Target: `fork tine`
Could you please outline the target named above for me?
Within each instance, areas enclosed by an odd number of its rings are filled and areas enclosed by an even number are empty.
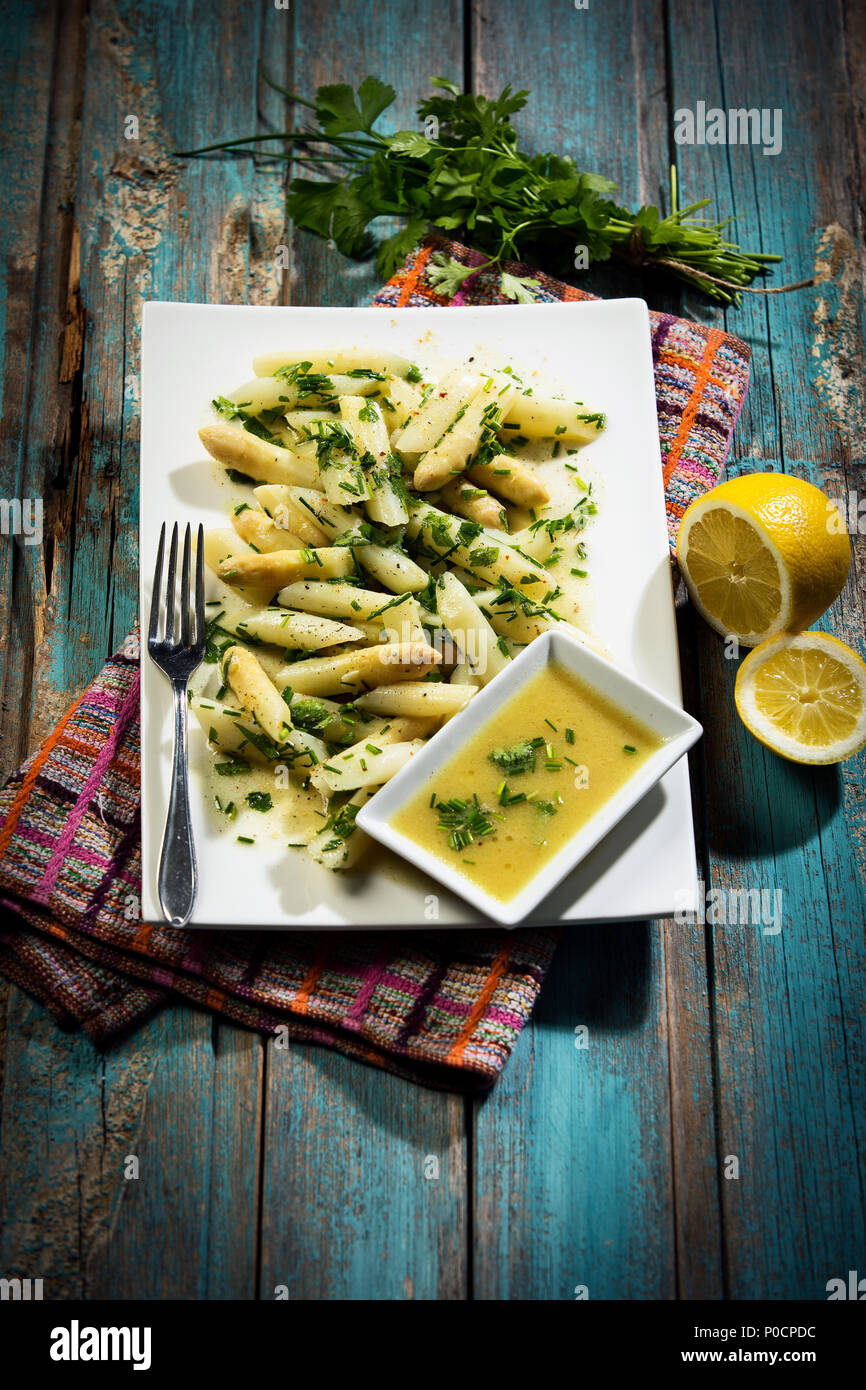
[[[205,620],[204,583],[203,566],[203,525],[199,524],[197,533],[196,552],[195,606],[196,643],[200,645],[204,644],[206,627]]]
[[[189,593],[191,529],[188,523],[185,529],[182,563],[180,602],[180,640],[184,647],[188,647],[190,643],[190,597]]]
[[[153,582],[150,616],[148,632],[148,641],[156,640],[161,600],[161,585],[166,525],[163,522],[161,530]]]
[[[166,591],[166,630],[165,637],[166,641],[172,641],[174,636],[175,610],[175,594],[176,566],[178,542],[178,526],[176,522],[173,527],[170,547],[168,573]]]

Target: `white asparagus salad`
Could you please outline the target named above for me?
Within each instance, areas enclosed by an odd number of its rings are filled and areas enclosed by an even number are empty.
[[[210,791],[218,824],[243,844],[254,844],[260,832],[283,834],[290,853],[302,852],[329,869],[344,870],[360,864],[369,841],[355,825],[357,810],[527,645],[548,628],[562,628],[599,650],[587,627],[588,528],[599,497],[579,455],[604,428],[604,415],[580,402],[538,392],[508,363],[455,362],[436,377],[391,352],[358,349],[288,350],[254,358],[252,381],[214,400],[199,436],[229,491],[227,525],[205,533],[204,557],[209,574],[207,651],[188,698],[210,750]]]

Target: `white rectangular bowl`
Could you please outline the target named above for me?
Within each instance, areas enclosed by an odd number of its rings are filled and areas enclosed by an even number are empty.
[[[493,919],[507,926],[519,923],[534,909],[540,908],[555,888],[641,800],[702,735],[701,725],[677,705],[666,700],[565,633],[547,632],[536,639],[395,775],[357,814],[357,825],[387,847],[400,854]],[[519,691],[525,683],[554,661],[661,738],[662,745],[531,880],[514,898],[504,903],[486,892],[440,858],[396,830],[391,821],[424,785],[430,786],[456,752]]]
[[[592,522],[589,568],[596,597],[593,626],[621,666],[674,704],[681,704],[678,660],[647,309],[640,299],[571,304],[386,310],[147,303],[143,321],[140,550],[142,625],[146,632],[153,565],[162,521],[226,526],[225,492],[218,487],[197,435],[208,401],[249,379],[254,354],[293,348],[371,345],[401,354],[434,372],[446,361],[480,352],[500,354],[525,372],[541,371],[571,395],[607,412],[607,428],[584,454],[603,483],[599,514]],[[430,878],[384,851],[373,852],[368,870],[340,876],[275,843],[244,846],[220,829],[204,796],[202,775],[210,755],[200,731],[190,728],[193,817],[201,882],[192,925],[318,928],[461,926],[485,920],[454,893],[438,891],[436,919],[429,915]],[[687,765],[683,759],[529,917],[528,922],[616,920],[668,915],[695,904],[697,881]],[[168,684],[145,655],[142,662],[142,788],[143,912],[146,920],[159,920],[156,874],[170,778],[171,738]]]

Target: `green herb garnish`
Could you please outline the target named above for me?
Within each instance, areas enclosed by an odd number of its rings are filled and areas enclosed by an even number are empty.
[[[437,801],[432,805],[438,814],[438,828],[448,832],[448,843],[455,851],[460,852],[470,844],[476,843],[483,837],[494,832],[495,828],[489,812],[480,802],[476,794],[469,802],[456,797],[446,801]]]
[[[244,774],[250,772],[250,764],[245,760],[238,758],[233,758],[232,760],[224,763],[218,763],[214,765],[214,769],[217,774],[221,776],[231,776]]]
[[[317,732],[325,728],[332,718],[331,712],[319,701],[311,697],[286,701],[291,704],[293,722],[295,726],[307,732]],[[282,697],[286,698],[285,690]]]
[[[537,743],[527,740],[508,748],[496,748],[488,755],[488,759],[512,776],[518,775],[535,769]],[[541,745],[545,742],[541,739]]]

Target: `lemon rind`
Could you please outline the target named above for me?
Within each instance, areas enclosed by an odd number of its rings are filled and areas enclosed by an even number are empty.
[[[788,760],[799,764],[828,765],[843,761],[866,747],[866,665],[856,652],[831,634],[808,631],[798,635],[778,634],[766,640],[767,650],[759,652],[756,647],[745,660],[738,672],[735,687],[735,702],[738,714],[746,728],[763,745]],[[806,649],[811,647],[825,650],[849,669],[864,691],[864,708],[856,728],[848,738],[823,747],[805,745],[782,733],[774,723],[761,713],[754,699],[754,676],[765,662],[783,648]]]

